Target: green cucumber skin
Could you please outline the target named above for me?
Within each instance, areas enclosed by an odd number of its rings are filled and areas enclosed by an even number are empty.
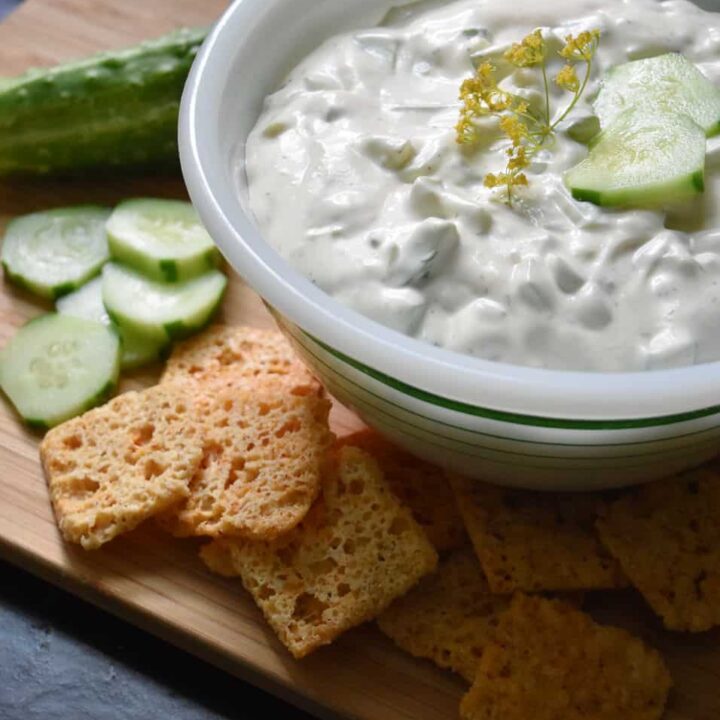
[[[672,196],[673,200],[680,200],[691,197],[703,192],[705,187],[705,179],[704,172],[697,172],[669,187],[655,188],[644,193],[636,193],[628,201],[628,193],[625,189],[608,192],[604,192],[596,190],[579,188],[572,188],[571,193],[574,200],[589,202],[602,207],[640,207],[660,205],[668,201],[668,196]]]
[[[122,330],[124,328],[131,332],[148,337],[155,341],[170,343],[187,338],[200,332],[210,324],[222,306],[227,291],[228,283],[226,277],[222,289],[219,295],[217,302],[195,321],[189,323],[181,321],[166,323],[159,332],[152,326],[144,324],[126,315],[120,311],[114,310],[105,305],[106,311],[112,322]]]
[[[76,174],[88,171],[136,168],[173,169],[178,168],[177,125],[180,99],[186,78],[197,51],[206,35],[206,29],[177,31],[156,40],[125,50],[101,54],[88,59],[46,70],[35,70],[0,86],[0,175],[29,174]]]
[[[141,252],[135,252],[125,244],[118,241],[109,233],[108,240],[111,255],[115,260],[132,268],[152,279],[160,282],[175,283],[191,279],[200,275],[209,270],[216,269],[221,264],[221,257],[219,251],[215,248],[210,249],[201,261],[201,265],[191,261],[187,263],[171,259],[149,262]]]
[[[54,287],[48,291],[32,282],[30,282],[21,276],[12,272],[8,267],[7,263],[3,262],[2,266],[4,274],[8,281],[21,290],[42,298],[53,301],[71,293],[76,290],[92,278],[83,278],[83,280],[77,283],[65,283]]]

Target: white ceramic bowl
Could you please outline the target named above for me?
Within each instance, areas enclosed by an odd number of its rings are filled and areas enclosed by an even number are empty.
[[[395,0],[237,0],[220,20],[199,54],[183,98],[180,132],[182,164],[190,194],[207,227],[227,259],[268,304],[299,352],[335,396],[354,409],[372,426],[416,454],[451,469],[504,484],[547,489],[596,489],[650,480],[696,465],[717,454],[720,447],[720,363],[667,371],[626,374],[600,374],[537,370],[480,360],[428,346],[382,326],[336,303],[293,269],[262,239],[244,200],[243,177],[237,178],[232,163],[259,115],[263,98],[274,89],[294,64],[329,35],[377,22]]]

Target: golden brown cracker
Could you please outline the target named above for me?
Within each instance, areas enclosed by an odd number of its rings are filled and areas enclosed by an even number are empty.
[[[471,549],[457,551],[441,563],[437,573],[425,578],[406,595],[395,601],[378,619],[379,628],[400,647],[416,657],[428,658],[441,667],[453,670],[472,683],[475,678],[480,658],[485,647],[495,633],[500,614],[509,607],[509,598],[492,594],[477,559]]]
[[[318,394],[321,388],[318,382],[297,357],[288,341],[278,331],[239,326],[214,325],[199,335],[177,344],[168,362],[161,382],[199,382],[207,395],[227,387],[243,386],[251,390],[259,379],[274,379],[290,389],[294,394]]]
[[[187,500],[164,515],[160,524],[178,536],[239,536],[256,539],[273,539],[296,526],[307,513],[320,490],[322,468],[333,437],[328,428],[329,401],[315,396],[297,396],[278,392],[275,388],[261,384],[252,392],[224,391],[203,402],[198,420],[204,441],[202,462],[190,483],[190,494]]]
[[[422,577],[436,568],[436,552],[408,510],[401,506],[385,484],[378,466],[368,455],[357,449],[348,447],[339,450],[336,466],[328,471],[321,495],[301,525],[275,542],[235,542],[231,544],[234,565],[273,629],[295,657],[299,658],[330,642],[347,629],[374,618],[396,598],[406,592]]]
[[[597,498],[589,495],[545,493],[499,488],[465,478],[453,477],[451,483],[467,529],[493,592],[498,593],[587,590],[624,587],[628,584],[618,564],[602,545],[595,532]]]
[[[194,418],[194,407],[181,388],[170,385],[155,387],[140,393],[132,392],[121,395],[103,407],[93,410],[50,431],[42,442],[40,452],[60,530],[67,540],[81,544],[85,549],[95,549],[117,536],[134,528],[146,519],[159,513],[188,495],[188,485],[202,458],[202,444]]]
[[[631,492],[608,507],[598,520],[598,530],[603,543],[620,562],[625,573],[669,629],[699,632],[720,624],[720,468],[716,465],[693,471],[673,479],[650,484]]]
[[[206,565],[213,573],[230,578],[239,576],[232,559],[232,552],[228,541],[222,540],[214,540],[201,548],[199,553],[201,558]]]
[[[495,639],[485,647],[475,682],[461,704],[461,718],[469,720],[660,720],[671,684],[671,678],[660,654],[647,646],[639,639],[620,629],[597,625],[589,616],[561,602],[517,594],[510,609],[501,618]]]
[[[440,553],[460,547],[468,542],[467,536],[451,490],[444,473],[440,468],[417,458],[394,445],[372,430],[364,430],[341,439],[342,444],[361,448],[374,457],[380,466],[386,481],[399,500],[411,510],[416,520],[426,532],[430,540]]]

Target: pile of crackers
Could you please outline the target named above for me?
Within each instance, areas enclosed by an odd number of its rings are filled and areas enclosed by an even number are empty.
[[[327,644],[352,627],[373,620],[401,649],[464,677],[471,686],[459,709],[463,720],[651,720],[662,717],[672,680],[660,654],[623,629],[600,625],[580,609],[584,592],[636,587],[669,630],[700,632],[720,624],[720,470],[710,466],[667,481],[613,495],[545,494],[498,488],[446,474],[393,446],[370,430],[337,440],[328,425],[330,405],[320,384],[301,363],[279,333],[248,328],[217,326],[176,348],[158,387],[126,394],[49,432],[40,449],[58,524],[65,539],[93,550],[151,518],[174,536],[209,538],[199,553],[210,570],[240,579],[288,650],[298,659]]]

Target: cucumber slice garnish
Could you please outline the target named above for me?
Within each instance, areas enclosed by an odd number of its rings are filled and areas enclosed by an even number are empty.
[[[114,210],[107,224],[110,247],[113,257],[158,281],[175,282],[190,279],[216,267],[219,261],[219,254],[191,204],[175,200],[137,199],[123,202]]]
[[[95,278],[80,289],[58,300],[56,307],[60,314],[92,320],[110,326],[112,322],[103,304],[102,297],[102,278]],[[168,345],[167,339],[160,340],[137,333],[125,328],[118,328],[122,345],[121,366],[123,370],[135,369],[156,361],[162,357]]]
[[[627,112],[618,118],[613,125],[602,133],[593,144],[589,156],[566,174],[565,181],[576,199],[606,206],[634,206],[655,205],[683,199],[704,191],[706,140],[704,130],[685,115],[661,113],[649,116],[638,110]]]
[[[81,206],[36,213],[20,217],[9,223],[2,248],[2,261],[7,277],[16,284],[42,297],[53,299],[72,291],[97,274],[102,266],[109,258],[109,253],[105,225],[111,211],[106,208],[91,206]]]
[[[102,292],[103,302],[110,316],[121,328],[162,340],[185,337],[204,327],[211,318],[221,302],[227,283],[227,278],[219,271],[213,270],[197,278],[180,283],[162,283],[153,281],[127,267],[114,263],[109,263],[104,267]]]
[[[113,391],[117,383],[120,367],[120,340],[114,331],[101,323],[63,315],[49,314],[35,319],[20,329],[3,351],[0,360],[0,385],[25,421],[33,427],[47,429],[67,420],[104,401]]]
[[[707,137],[720,133],[720,91],[700,71],[696,66],[681,55],[672,53],[620,65],[610,70],[604,79],[602,88],[595,102],[595,109],[603,128],[608,128],[626,109],[635,108],[650,116],[657,112],[684,114],[688,116],[705,131]]]

